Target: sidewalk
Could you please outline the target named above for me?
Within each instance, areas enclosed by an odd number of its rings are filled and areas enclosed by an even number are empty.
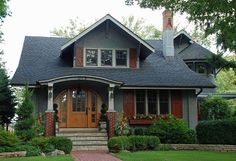
[[[75,160],[76,161],[121,161],[120,159],[116,158],[108,153],[109,152],[99,151],[73,151],[72,150],[71,155]]]

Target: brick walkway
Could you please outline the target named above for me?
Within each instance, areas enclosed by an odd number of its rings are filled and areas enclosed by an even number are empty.
[[[72,152],[71,153],[72,157],[76,160],[74,161],[121,161],[120,159],[116,158],[108,153],[107,152],[99,151],[74,151]]]

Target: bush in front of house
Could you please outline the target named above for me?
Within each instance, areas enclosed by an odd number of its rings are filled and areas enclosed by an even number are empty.
[[[65,152],[65,154],[69,154],[71,152],[72,148],[72,141],[70,139],[63,137],[58,136],[56,137],[49,137],[48,143],[53,145],[55,148],[56,149],[61,150]]]
[[[129,150],[133,151],[146,150],[152,150],[157,148],[160,143],[160,141],[158,137],[154,136],[117,136],[119,137],[114,137],[109,140],[108,145],[109,151],[115,153],[119,152],[122,150]]]
[[[34,146],[30,145],[16,145],[11,147],[7,146],[4,146],[0,147],[0,153],[3,152],[11,152],[22,151],[26,151],[26,156],[39,156],[41,153],[40,149]]]
[[[202,121],[197,125],[196,129],[198,142],[202,144],[231,144],[236,145],[236,118],[231,118],[233,119],[217,120]]]
[[[187,125],[184,120],[180,119],[178,119],[170,115],[167,119],[163,120],[162,118],[158,119],[155,124],[151,125],[148,129],[147,127],[146,135],[155,136],[159,137],[161,141],[161,143],[174,143],[191,144],[196,143],[196,135],[194,130],[187,127]]]
[[[205,98],[204,98],[200,105],[200,119],[203,120],[213,120],[222,119],[226,119],[230,117],[231,117],[231,110],[227,101],[227,100],[221,97],[217,96],[209,96]]]
[[[72,141],[70,139],[63,137],[56,137],[52,136],[54,137],[36,137],[34,138],[30,141],[29,142],[30,145],[38,147],[42,152],[47,153],[54,151],[56,149],[64,151],[67,155],[68,154],[71,152],[72,148]]]
[[[11,147],[16,145],[20,143],[20,139],[19,141],[18,137],[11,133],[7,131],[4,131],[6,130],[0,128],[0,147],[4,146],[8,146]]]

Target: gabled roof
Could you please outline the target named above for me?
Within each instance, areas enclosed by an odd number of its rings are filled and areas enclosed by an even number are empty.
[[[28,83],[30,85],[37,85],[40,81],[53,80],[57,78],[74,76],[79,78],[83,76],[87,78],[100,78],[101,81],[122,82],[122,87],[146,87],[179,88],[200,88],[207,87],[211,88],[215,87],[208,79],[190,70],[183,61],[183,60],[177,57],[170,59],[163,57],[162,53],[161,51],[157,51],[151,54],[144,60],[140,64],[140,68],[136,69],[124,68],[85,68],[73,68],[67,64],[64,60],[58,57],[61,47],[68,39],[63,38],[41,37],[26,37],[25,39],[23,48],[19,65],[11,82],[12,85],[24,85]]]
[[[79,34],[75,37],[70,40],[64,44],[62,45],[61,50],[63,50],[71,45],[79,39],[81,38],[101,24],[107,20],[110,20],[111,21],[135,39],[147,48],[152,52],[154,52],[155,51],[153,47],[150,45],[144,40],[135,34],[130,30],[114,18],[110,15],[108,14],[102,18],[95,23]]]
[[[184,30],[183,29],[181,30],[174,35],[174,39],[182,35],[186,37],[188,39],[190,40],[188,41],[192,40],[191,36]]]

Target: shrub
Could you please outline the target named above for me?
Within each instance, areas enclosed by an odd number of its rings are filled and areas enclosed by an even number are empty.
[[[27,86],[26,86],[23,93],[23,101],[21,105],[19,107],[16,112],[18,116],[17,121],[15,127],[15,131],[17,136],[22,140],[26,142],[26,141],[30,140],[34,137],[36,136],[36,132],[35,128],[33,128],[35,124],[34,111],[34,104],[31,98],[32,96],[32,91],[29,90]]]
[[[129,126],[128,121],[123,112],[121,114],[120,112],[115,128],[115,132],[117,136],[122,136],[129,135],[130,131],[130,130]]]
[[[201,101],[200,112],[200,116],[201,120],[209,120],[224,119],[229,118],[231,115],[231,111],[228,103],[227,100],[222,98],[223,97],[215,96],[209,96],[205,98],[204,98],[202,102]]]
[[[54,145],[50,144],[49,142],[50,138],[44,137],[36,137],[29,141],[29,144],[33,146],[38,147],[42,152],[47,153],[54,151],[55,149]]]
[[[129,150],[133,151],[144,150],[152,150],[158,147],[158,146],[160,142],[159,138],[154,136],[120,136],[118,137],[114,137],[110,139],[108,143],[108,147],[110,152],[116,153],[122,150]]]
[[[236,120],[235,118],[233,119],[221,120],[217,120],[203,121],[198,124],[196,128],[197,136],[199,143],[206,144],[236,144],[236,124]]]
[[[145,133],[146,135],[145,130],[148,130],[145,128],[135,128],[134,131],[134,135],[145,135]]]
[[[19,144],[20,140],[13,134],[2,129],[0,129],[0,147],[3,146],[14,146],[18,144]]]
[[[72,148],[72,141],[70,139],[63,137],[49,137],[48,143],[53,145],[55,148],[56,149],[64,151],[67,155],[68,154],[71,152]]]
[[[188,128],[186,124],[182,119],[178,119],[172,116],[168,116],[168,118],[164,120],[161,118],[158,119],[155,124],[151,125],[147,130],[147,135],[160,137],[161,143],[196,143],[196,138],[195,131],[191,129]]]
[[[10,147],[6,146],[2,147],[0,147],[0,152],[7,152],[22,151],[26,151],[26,156],[39,156],[41,152],[40,149],[34,146],[28,145],[15,145],[17,146]]]

